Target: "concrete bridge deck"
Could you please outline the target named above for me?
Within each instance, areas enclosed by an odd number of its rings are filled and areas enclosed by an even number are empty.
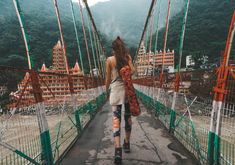
[[[190,165],[194,165],[198,164],[192,155],[175,139],[171,136],[161,123],[150,114],[142,104],[141,105],[142,114],[138,117],[132,117],[133,125],[131,143],[131,153],[123,153],[123,165]],[[81,137],[75,144],[65,157],[61,163],[63,165],[110,165],[114,164],[113,161],[114,149],[112,133],[112,114],[110,105],[107,102],[100,111],[99,111],[94,119],[86,129]],[[122,116],[122,143],[124,136],[124,121]]]

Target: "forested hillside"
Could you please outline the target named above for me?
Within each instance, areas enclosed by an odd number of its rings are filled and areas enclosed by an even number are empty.
[[[185,37],[184,51],[184,55],[192,54],[197,56],[204,55],[208,55],[211,61],[218,61],[221,52],[224,48],[232,13],[235,8],[235,2],[227,0],[191,0]],[[141,0],[112,0],[104,3],[99,3],[91,8],[94,18],[103,40],[103,42],[108,54],[110,54],[111,46],[111,41],[118,35],[124,38],[133,55],[139,42],[145,21],[151,1]],[[51,57],[52,48],[59,38],[58,26],[53,5],[53,1],[43,0],[38,1],[26,0],[20,0],[24,12],[26,27],[29,36],[31,48],[31,53],[35,63],[35,68],[39,68],[44,61],[48,67],[51,65]],[[21,32],[12,1],[6,0],[0,0],[0,65],[23,67],[27,67],[25,51]],[[77,58],[78,60],[78,54],[69,1],[65,0],[59,0],[59,5],[65,37],[69,61],[72,66]],[[183,0],[172,1],[171,15],[168,40],[167,47],[176,50],[176,60],[178,56],[179,39],[183,12]],[[161,0],[161,17],[160,25],[161,29],[158,41],[158,49],[162,49],[165,19],[167,5],[167,1]],[[81,24],[79,21],[78,26],[79,37],[84,58],[86,59],[85,51],[84,38],[82,32]],[[76,12],[76,19],[80,20],[80,15],[78,12],[78,6],[75,4]]]
[[[217,63],[221,56],[221,52],[224,50],[228,32],[233,12],[235,9],[235,1],[219,0],[191,0],[189,9],[188,18],[185,35],[184,48],[184,56],[191,54],[198,58],[203,55],[208,55],[210,62]],[[170,49],[176,49],[176,59],[178,59],[178,54],[179,40],[182,23],[183,10],[179,13],[170,20],[168,41],[167,44]],[[164,29],[162,29],[159,36],[159,48],[163,48],[163,39]],[[233,45],[232,58],[235,58],[235,48]],[[182,61],[185,62],[185,60]]]
[[[45,62],[47,66],[51,66],[52,54],[52,48],[57,42],[60,37],[59,34],[58,26],[54,9],[53,1],[43,0],[38,1],[24,0],[25,1],[20,1],[24,12],[25,21],[27,33],[29,34],[29,38],[31,49],[31,55],[35,64],[35,69],[41,67],[42,63]],[[16,16],[14,7],[12,1],[4,0],[0,2],[0,59],[0,65],[12,66],[19,67],[27,67],[26,57],[25,52],[23,40],[18,21]],[[61,0],[59,2],[59,6],[64,34],[66,44],[67,54],[70,64],[73,65],[78,57],[78,52],[74,28],[73,24],[72,19],[71,9],[69,1]],[[79,21],[78,27],[78,31],[81,47],[84,48],[84,39],[82,31],[81,23]],[[76,19],[80,21],[80,16],[78,12],[78,6],[79,5],[75,4],[76,14]],[[85,49],[82,49],[82,51],[86,64],[87,60],[85,53]]]
[[[126,42],[128,46],[136,48],[138,46],[141,35],[144,28],[144,24],[146,19],[151,2],[151,0],[112,0],[107,2],[98,4],[93,7],[91,7],[91,11],[94,13],[94,17],[97,23],[98,28],[105,37],[111,41],[119,34]],[[175,1],[171,1],[173,6],[171,12],[172,17],[181,11],[183,4],[184,0],[179,0]],[[161,6],[160,27],[163,27],[165,21],[164,16],[166,15],[167,7],[167,0],[161,0],[160,4]]]
[[[108,54],[110,54],[111,42],[117,35],[123,36],[133,55],[139,41],[147,14],[151,1],[141,0],[112,0],[107,2],[98,4],[91,7],[98,29],[102,37],[103,42]],[[52,0],[42,0],[38,1],[26,0],[21,0],[20,3],[25,17],[26,29],[29,35],[31,50],[31,56],[33,57],[35,64],[35,68],[39,68],[44,61],[48,67],[51,65],[51,57],[52,48],[59,38],[58,26],[57,24],[56,17]],[[23,40],[13,4],[13,2],[8,0],[2,0],[0,3],[0,65],[23,67],[27,67],[26,57]],[[72,19],[69,1],[65,0],[58,0],[64,33],[68,54],[68,58],[71,65],[78,59],[78,53]],[[84,39],[81,26],[81,22],[79,21],[78,28],[79,38],[81,42],[81,45],[84,58],[86,59],[85,50]],[[178,0],[172,15],[180,11],[182,4],[182,0]],[[76,18],[80,20],[80,16],[77,3],[75,4]],[[162,3],[165,7],[166,3]]]

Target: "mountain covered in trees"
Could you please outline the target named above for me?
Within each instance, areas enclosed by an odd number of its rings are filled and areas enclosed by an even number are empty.
[[[111,1],[100,3],[91,8],[91,10],[94,14],[94,17],[97,22],[98,28],[107,39],[111,40],[115,39],[116,36],[120,35],[125,40],[126,44],[130,47],[137,47],[139,43],[144,26],[147,15],[152,1],[140,0],[111,0]],[[166,15],[168,2],[167,0],[158,0],[158,4],[162,5],[161,6],[160,21],[160,27],[163,27],[165,22],[164,15]],[[172,1],[171,17],[175,16],[175,15],[181,11],[185,0],[178,0],[176,1]]]
[[[185,35],[183,54],[184,55],[183,64],[185,63],[185,55],[193,55],[196,60],[205,55],[209,57],[209,63],[218,63],[221,57],[221,54],[224,50],[227,37],[232,16],[235,9],[235,1],[217,0],[210,0],[206,1],[202,0],[191,0],[190,3],[186,28]],[[179,45],[183,14],[183,10],[175,16],[170,20],[169,27],[169,33],[168,38],[167,47],[171,49],[175,49],[176,54],[175,55],[177,64],[178,60],[178,53]],[[163,36],[166,29],[161,29],[158,40],[159,48],[163,48]],[[235,44],[233,44],[231,59],[235,59]]]
[[[24,14],[25,28],[29,36],[29,41],[31,49],[31,56],[35,64],[35,69],[40,68],[43,63],[45,62],[47,66],[51,66],[52,54],[52,48],[57,42],[60,37],[59,32],[54,6],[52,0],[42,0],[38,1],[25,0],[21,1],[20,0],[21,8]],[[6,0],[0,1],[0,65],[13,66],[21,68],[26,67],[27,69],[27,64],[23,39],[18,21],[12,1]],[[75,34],[71,10],[70,2],[66,0],[60,0],[58,2],[64,34],[68,59],[71,66],[74,65],[75,61],[79,59],[78,50]],[[77,4],[74,4],[75,10],[75,16],[78,21],[77,25],[79,38],[85,65],[87,66],[88,62],[85,49],[84,37],[80,20],[79,7]],[[87,27],[86,31],[88,35]],[[87,17],[85,19],[87,22]],[[90,40],[87,41],[90,43]]]
[[[141,0],[112,0],[107,2],[101,3],[91,7],[92,12],[99,31],[101,35],[103,43],[106,49],[108,55],[111,53],[111,41],[118,35],[123,36],[133,56],[134,54],[140,38],[151,1]],[[31,48],[31,55],[35,64],[36,69],[41,67],[42,63],[46,63],[47,67],[51,65],[52,54],[52,48],[59,38],[59,31],[54,8],[52,0],[42,0],[38,1],[26,0],[22,0],[20,3],[25,18],[26,30],[29,35],[30,46]],[[2,0],[0,3],[0,65],[23,67],[27,67],[27,62],[23,40],[20,28],[12,1],[6,0]],[[66,0],[60,0],[58,3],[60,11],[67,51],[67,55],[70,63],[72,66],[77,58],[78,60],[78,52],[71,12],[70,2]],[[75,2],[75,15],[78,22],[78,32],[82,50],[85,61],[85,66],[88,66],[87,58],[85,49],[84,38],[81,25],[79,9],[77,4]],[[182,5],[182,3],[178,3],[179,8],[174,9],[173,13],[179,12]],[[163,5],[167,6],[164,2]]]
[[[184,49],[183,56],[191,54],[195,56],[208,55],[211,61],[218,61],[221,53],[224,49],[229,26],[232,14],[235,8],[235,2],[224,0],[211,0],[207,1],[201,0],[191,0],[185,36]],[[111,41],[118,35],[123,37],[133,56],[139,42],[151,1],[141,0],[112,0],[107,2],[101,3],[91,7],[92,12],[103,42],[108,54],[110,54],[111,48]],[[59,32],[54,8],[52,0],[42,0],[38,1],[26,0],[20,0],[24,12],[26,27],[29,37],[31,48],[31,54],[35,63],[35,68],[40,68],[44,61],[48,67],[51,65],[52,54],[52,48],[59,38]],[[22,35],[20,29],[12,1],[6,0],[0,0],[0,65],[22,67],[27,68],[27,63]],[[65,0],[58,1],[64,33],[69,62],[72,66],[78,58],[78,52],[69,1]],[[171,15],[167,47],[176,51],[176,61],[178,56],[179,39],[183,13],[184,0],[172,1]],[[166,10],[167,10],[167,1],[161,0],[160,31],[158,41],[158,49],[162,49]],[[75,15],[78,22],[78,32],[83,55],[87,64],[87,60],[84,41],[80,19],[78,5],[75,4]]]

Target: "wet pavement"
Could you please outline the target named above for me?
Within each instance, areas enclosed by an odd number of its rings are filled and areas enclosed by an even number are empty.
[[[141,108],[142,112],[139,117],[132,117],[132,121],[133,123],[132,127],[131,148],[131,153],[123,153],[123,159],[122,164],[125,165],[194,165],[198,164],[194,158],[175,138],[168,134],[168,132],[161,122],[153,117],[145,108],[141,103]],[[110,104],[106,103],[86,129],[83,134],[68,153],[60,164],[65,165],[110,165],[114,164],[113,161],[114,149],[112,129],[112,114]],[[121,130],[122,138],[121,142],[123,142],[124,134],[124,118],[122,115],[122,128]]]

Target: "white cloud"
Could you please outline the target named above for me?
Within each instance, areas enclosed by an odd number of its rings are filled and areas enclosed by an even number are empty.
[[[90,6],[97,4],[95,3],[108,1],[110,0],[88,0],[89,7]]]
[[[100,2],[104,2],[109,1],[111,0],[87,0],[89,6],[92,6]],[[72,0],[73,2],[77,2],[79,0]]]

